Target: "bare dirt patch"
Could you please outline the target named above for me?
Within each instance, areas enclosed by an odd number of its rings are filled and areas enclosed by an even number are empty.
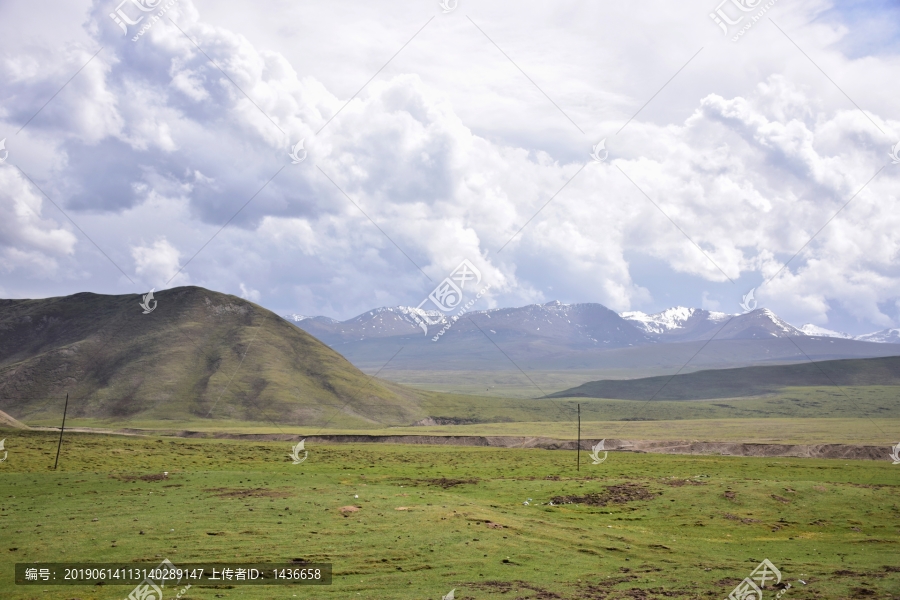
[[[466,587],[485,590],[491,592],[503,594],[528,590],[537,594],[529,597],[530,599],[545,600],[553,600],[562,599],[563,597],[549,590],[527,582],[519,580],[513,581],[493,581],[475,582],[467,584]],[[516,597],[521,599],[521,596]]]
[[[681,487],[686,485],[695,486],[705,485],[705,482],[700,481],[692,479],[663,478],[659,482],[673,487]]]
[[[472,518],[466,520],[473,522],[477,525],[484,524],[489,528],[496,529],[502,529],[506,527],[501,524],[485,519],[470,519]]]
[[[603,491],[586,494],[582,496],[556,496],[550,499],[553,504],[584,504],[590,506],[606,506],[610,504],[625,504],[631,502],[655,499],[659,493],[651,492],[646,486],[632,483],[626,483],[619,485],[607,486]]]
[[[461,479],[455,479],[442,477],[440,478],[429,478],[416,480],[410,479],[403,479],[404,484],[414,486],[423,484],[433,486],[439,487],[443,489],[448,489],[462,485],[474,485],[479,483],[479,479],[475,478]]]
[[[290,492],[273,490],[266,488],[238,489],[233,488],[207,488],[202,491],[214,494],[219,497],[233,497],[237,498],[258,497],[281,498],[286,498],[292,495]]]
[[[757,523],[761,521],[760,520],[747,517],[748,518],[742,518],[736,515],[729,513],[723,513],[723,517],[730,520],[735,520],[740,521],[745,524]]]

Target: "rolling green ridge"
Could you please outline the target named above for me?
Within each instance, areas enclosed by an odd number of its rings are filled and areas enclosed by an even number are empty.
[[[787,365],[746,367],[730,369],[707,370],[672,376],[659,376],[628,380],[604,380],[588,382],[579,386],[547,395],[554,398],[577,397],[608,398],[639,400],[694,400],[745,397],[773,394],[788,387],[835,386],[900,386],[900,357],[879,358],[835,360]]]
[[[114,296],[83,293],[61,298],[0,301],[0,409],[23,421],[60,418],[66,393],[70,394],[69,417],[126,421],[137,418],[182,421],[205,418],[272,422],[282,424],[365,426],[409,423],[426,416],[418,407],[419,394],[414,390],[366,376],[333,350],[269,311],[240,298],[195,287],[180,287],[156,293],[157,309],[142,315],[139,294]]]

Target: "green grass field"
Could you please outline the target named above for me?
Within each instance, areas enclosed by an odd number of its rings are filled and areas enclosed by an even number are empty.
[[[577,599],[723,598],[766,557],[773,562],[792,586],[782,597],[795,599],[900,598],[900,466],[873,461],[678,456],[613,452],[602,465],[590,465],[585,452],[580,472],[575,470],[575,452],[481,448],[379,445],[311,446],[308,461],[293,466],[287,457],[289,444],[66,433],[58,471],[52,470],[58,436],[50,432],[4,431],[9,458],[0,465],[0,596],[4,598],[126,598],[130,586],[26,587],[12,584],[14,562],[49,561],[142,561],[157,562],[261,561],[288,562],[295,558],[334,563],[334,584],[329,587],[191,587],[181,600],[224,598],[304,598],[437,599],[455,588],[456,599]],[[581,501],[555,506],[547,504],[562,497]],[[341,513],[340,507],[359,507],[358,511]],[[166,480],[153,477],[168,470]]]

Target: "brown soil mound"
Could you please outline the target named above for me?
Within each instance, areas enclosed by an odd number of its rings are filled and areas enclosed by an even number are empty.
[[[590,506],[606,506],[610,504],[624,504],[635,501],[648,500],[654,499],[658,495],[650,491],[646,486],[630,483],[618,485],[607,486],[604,491],[597,493],[591,493],[581,496],[557,496],[550,499],[553,504],[584,504]]]

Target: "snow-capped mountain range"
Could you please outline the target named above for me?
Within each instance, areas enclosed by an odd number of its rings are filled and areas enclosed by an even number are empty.
[[[618,377],[630,372],[640,376],[682,368],[688,361],[692,368],[723,368],[748,365],[900,355],[900,337],[896,329],[853,337],[810,325],[796,328],[765,308],[742,314],[729,314],[696,308],[676,307],[652,315],[634,311],[620,314],[596,303],[567,304],[550,302],[519,307],[473,311],[456,318],[434,311],[425,313],[427,324],[415,308],[403,306],[377,308],[341,322],[325,316],[288,315],[284,318],[332,347],[357,366],[377,372],[389,363],[391,369],[411,371],[453,370],[482,372],[525,369],[554,370],[604,370]]]
[[[856,336],[853,339],[860,341],[874,342],[879,343],[900,343],[900,329],[893,328],[867,334]]]
[[[900,343],[900,329],[891,329],[855,336],[808,324],[798,328],[788,323],[769,310],[764,308],[741,314],[730,314],[695,308],[675,307],[653,314],[631,311],[618,314],[602,305],[594,303],[567,304],[555,301],[542,304],[470,312],[461,319],[445,318],[439,311],[424,311],[429,325],[426,333],[422,324],[422,311],[404,306],[378,308],[344,321],[321,316],[309,317],[293,313],[284,317],[329,344],[396,337],[430,336],[452,320],[453,336],[490,334],[503,339],[548,338],[577,345],[611,348],[670,342],[702,340],[714,335],[716,339],[750,339],[792,337],[834,338],[881,343]]]
[[[641,312],[624,312],[619,315],[625,319],[636,321],[649,333],[662,335],[673,332],[686,329],[692,321],[699,318],[711,323],[718,323],[740,315],[730,314],[683,307],[674,307],[658,313],[649,315]],[[785,335],[794,336],[803,335],[809,337],[824,337],[883,343],[900,343],[900,329],[888,329],[855,336],[821,327],[813,324],[806,324],[799,328],[794,327],[767,309],[759,309],[748,314],[762,312],[762,317],[769,320]]]

